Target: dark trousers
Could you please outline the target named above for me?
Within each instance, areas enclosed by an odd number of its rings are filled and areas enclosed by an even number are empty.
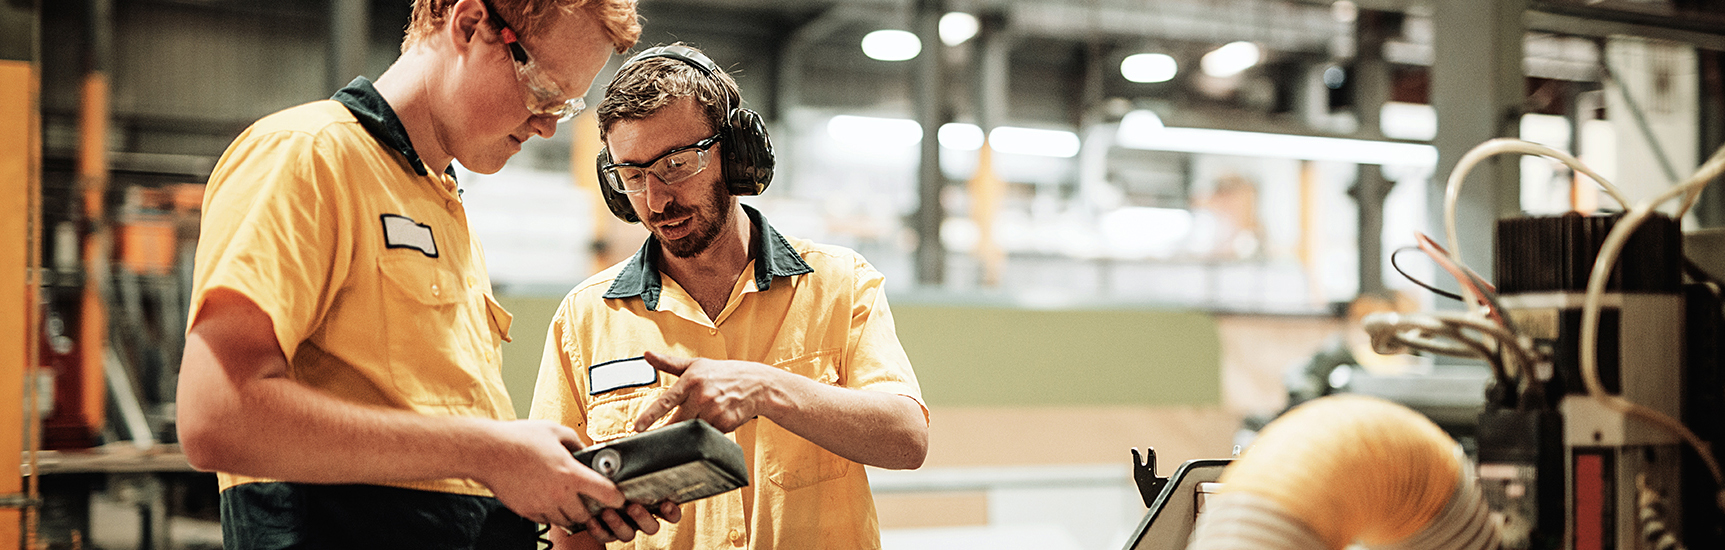
[[[534,550],[536,525],[509,510],[494,498],[424,491],[372,485],[323,485],[273,482],[236,485],[222,492],[220,505],[225,550],[356,549],[488,550],[493,549]]]

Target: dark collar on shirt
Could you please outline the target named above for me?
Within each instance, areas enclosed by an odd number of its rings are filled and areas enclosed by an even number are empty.
[[[757,229],[751,249],[759,252],[756,258],[755,283],[760,291],[769,290],[774,277],[787,277],[809,273],[813,271],[786,239],[770,226],[760,212],[746,204],[741,207]],[[618,275],[603,297],[609,299],[641,297],[648,310],[656,312],[662,287],[661,275],[657,268],[658,244],[655,236],[650,235],[644,245]]]
[[[428,176],[427,167],[412,145],[407,132],[393,109],[377,91],[370,80],[362,76],[356,78],[345,87],[334,94],[331,98],[347,107],[362,126],[380,143],[404,156],[417,175]],[[444,172],[453,177],[454,173],[452,165]]]

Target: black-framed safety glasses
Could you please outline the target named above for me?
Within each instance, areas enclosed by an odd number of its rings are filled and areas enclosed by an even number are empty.
[[[649,185],[647,175],[651,174],[667,185],[675,184],[702,172],[710,163],[711,148],[720,141],[721,135],[715,134],[696,143],[670,150],[653,159],[643,163],[620,162],[605,165],[600,168],[609,186],[617,192],[629,194],[641,193]]]
[[[560,122],[570,119],[586,108],[584,97],[568,98],[561,88],[532,58],[511,27],[504,21],[491,1],[485,0],[482,4],[488,9],[490,22],[499,29],[499,33],[510,51],[514,64],[518,81],[524,85],[528,92],[525,101],[528,109],[533,115],[554,117]]]

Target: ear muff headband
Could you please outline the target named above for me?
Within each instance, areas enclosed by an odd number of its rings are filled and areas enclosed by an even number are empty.
[[[771,142],[762,119],[754,110],[741,107],[741,97],[734,97],[726,102],[728,110],[718,131],[722,145],[721,174],[731,195],[751,196],[760,194],[769,186],[775,165]],[[619,76],[632,64],[646,59],[661,57],[679,60],[714,80],[722,72],[717,65],[702,53],[681,45],[666,45],[648,49],[632,57],[617,70]],[[610,188],[602,168],[613,161],[607,149],[602,148],[597,158],[598,180],[601,192],[609,209],[619,218],[631,224],[640,221],[626,195]]]

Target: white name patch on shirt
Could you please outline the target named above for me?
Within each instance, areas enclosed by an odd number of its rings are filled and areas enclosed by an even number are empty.
[[[588,368],[589,382],[589,395],[595,395],[623,388],[651,385],[658,381],[658,371],[640,357],[612,361],[595,365]]]
[[[383,214],[381,218],[386,239],[386,248],[410,248],[419,250],[427,256],[432,257],[438,257],[438,252],[430,226],[417,223],[411,219],[403,216],[391,214]]]

